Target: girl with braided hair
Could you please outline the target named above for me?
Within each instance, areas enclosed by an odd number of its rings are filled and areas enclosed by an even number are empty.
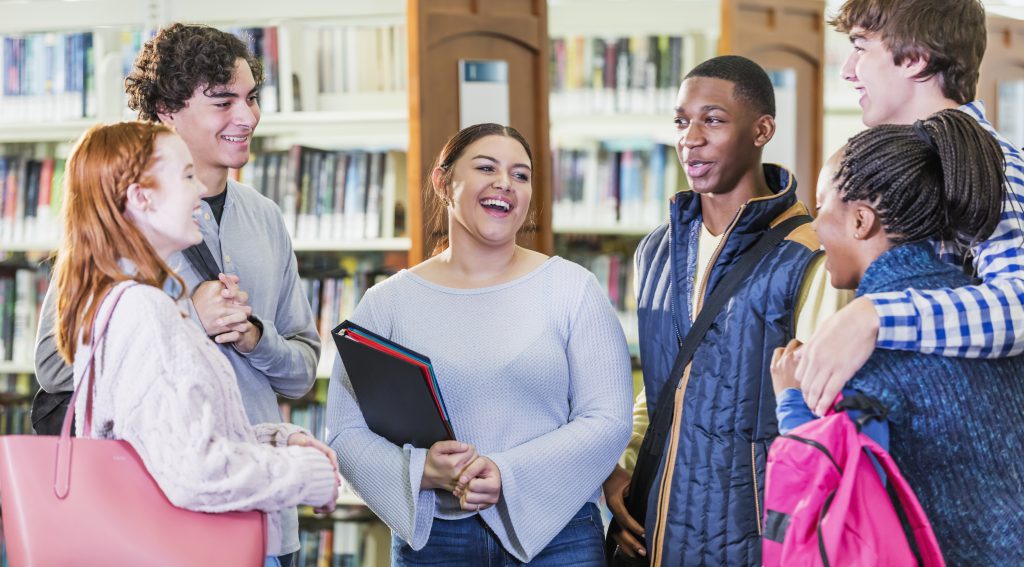
[[[901,290],[954,288],[970,284],[972,280],[956,267],[942,261],[929,242],[939,238],[965,250],[989,237],[999,222],[1004,194],[1003,155],[996,141],[970,116],[951,108],[909,125],[880,125],[858,134],[825,166],[818,184],[819,215],[813,225],[826,251],[826,266],[836,288],[856,289],[857,295]],[[1024,565],[1024,464],[1018,456],[1024,451],[1024,357],[975,359],[878,349],[846,387],[877,399],[888,408],[888,431],[865,431],[889,449],[928,515],[949,565]],[[815,417],[804,403],[794,374],[802,346],[795,341],[774,353],[771,369],[778,399],[777,414],[783,433]]]

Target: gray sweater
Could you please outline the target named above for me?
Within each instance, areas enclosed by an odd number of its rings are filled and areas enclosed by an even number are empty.
[[[529,561],[552,540],[586,502],[598,500],[602,481],[608,476],[629,440],[631,420],[631,371],[628,350],[621,327],[594,276],[577,265],[555,256],[531,273],[505,284],[479,289],[454,289],[435,285],[406,270],[367,291],[350,320],[431,358],[456,437],[494,461],[501,471],[502,495],[498,505],[478,512],[506,549],[519,560]],[[419,489],[427,449],[397,446],[368,430],[339,357],[330,384],[328,407],[328,440],[339,456],[342,474],[377,515],[416,550],[425,546],[434,518],[455,519],[478,513],[462,511],[451,493]]]

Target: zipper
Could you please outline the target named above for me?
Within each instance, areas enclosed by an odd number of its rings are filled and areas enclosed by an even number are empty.
[[[684,375],[681,381],[681,387],[676,389],[672,425],[669,442],[669,450],[666,456],[665,469],[659,491],[658,506],[650,566],[655,567],[660,565],[664,531],[668,508],[667,504],[670,493],[671,482],[665,482],[673,475],[676,458],[680,431],[680,427],[675,427],[681,418],[685,389],[685,385],[688,381],[690,373],[689,363],[684,371]]]
[[[659,489],[658,508],[650,565],[659,566],[669,502],[671,481],[677,454],[681,419],[686,386],[690,376],[692,361],[685,368],[675,396],[672,424],[665,468]],[[715,264],[736,225],[747,205],[745,202],[737,211],[733,219],[723,234],[722,240],[717,246],[705,271],[705,275],[702,281],[694,311],[694,319],[698,316],[702,307],[710,275]],[[674,307],[675,293],[670,293],[670,308],[673,325],[677,325]],[[677,339],[682,345],[682,338],[676,326]]]
[[[756,442],[752,442],[751,445],[752,467],[754,500],[757,523],[757,528],[759,536],[763,535],[762,524],[762,518],[761,514],[757,464],[756,459],[756,449],[755,451]]]

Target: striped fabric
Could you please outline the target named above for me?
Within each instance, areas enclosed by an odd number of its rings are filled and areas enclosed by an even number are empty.
[[[983,102],[975,101],[959,107],[993,135],[1003,149],[1006,163],[1007,190],[1000,222],[990,238],[972,248],[974,267],[981,284],[949,289],[877,293],[866,295],[874,302],[880,321],[877,348],[914,351],[955,357],[990,358],[1010,356],[1024,352],[1024,159],[1021,151],[1000,135],[986,119]],[[967,259],[953,252],[949,243],[935,242],[935,246],[943,260],[958,266],[965,266]]]

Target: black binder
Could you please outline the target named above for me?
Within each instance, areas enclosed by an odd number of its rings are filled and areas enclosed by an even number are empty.
[[[369,429],[399,446],[409,444],[418,448],[428,448],[437,441],[454,439],[439,392],[436,387],[428,358],[346,320],[331,332],[354,390],[356,398]],[[361,337],[350,336],[352,330]],[[354,338],[369,339],[360,342]],[[366,342],[376,343],[376,347]]]

